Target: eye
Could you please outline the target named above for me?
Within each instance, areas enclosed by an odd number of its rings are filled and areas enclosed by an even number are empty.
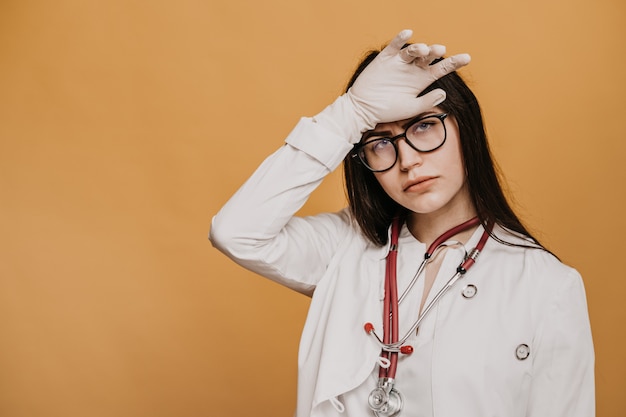
[[[379,138],[381,139],[376,139],[369,142],[366,145],[367,152],[370,153],[379,154],[387,151],[393,148],[393,145],[390,139],[386,138]]]
[[[437,119],[427,119],[421,120],[410,126],[407,133],[417,135],[427,132],[437,123]]]

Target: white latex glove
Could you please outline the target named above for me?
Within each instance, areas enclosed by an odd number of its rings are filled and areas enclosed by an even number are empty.
[[[375,58],[358,77],[354,84],[348,91],[320,113],[314,117],[315,121],[338,133],[352,143],[357,143],[364,131],[373,129],[378,123],[392,122],[406,119],[425,111],[445,101],[445,91],[436,89],[421,97],[416,96],[436,80],[470,62],[470,55],[460,54],[449,57],[433,65],[428,65],[434,60],[443,56],[447,50],[441,45],[412,44],[402,50],[402,46],[411,38],[412,30],[403,30]]]

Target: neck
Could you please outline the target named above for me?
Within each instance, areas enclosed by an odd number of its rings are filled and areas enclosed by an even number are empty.
[[[442,213],[430,213],[426,214],[412,213],[407,217],[407,227],[414,237],[428,247],[431,243],[444,233],[454,227],[476,216],[476,210],[471,206],[453,213],[448,212]],[[469,239],[478,226],[475,226],[456,235],[453,239],[464,243]]]

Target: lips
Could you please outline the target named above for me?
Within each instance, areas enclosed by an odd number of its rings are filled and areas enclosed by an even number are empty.
[[[420,191],[430,186],[437,177],[435,176],[421,176],[414,179],[406,181],[403,185],[403,191]]]

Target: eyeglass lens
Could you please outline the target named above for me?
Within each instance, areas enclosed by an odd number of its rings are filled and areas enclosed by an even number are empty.
[[[398,153],[396,141],[402,138],[414,149],[421,152],[430,152],[442,146],[446,138],[446,131],[444,123],[445,114],[428,116],[417,120],[408,126],[404,134],[399,135],[392,138],[384,137],[369,139],[361,146],[358,152],[358,156],[365,166],[369,169],[376,172],[384,171],[390,169],[396,162]]]

